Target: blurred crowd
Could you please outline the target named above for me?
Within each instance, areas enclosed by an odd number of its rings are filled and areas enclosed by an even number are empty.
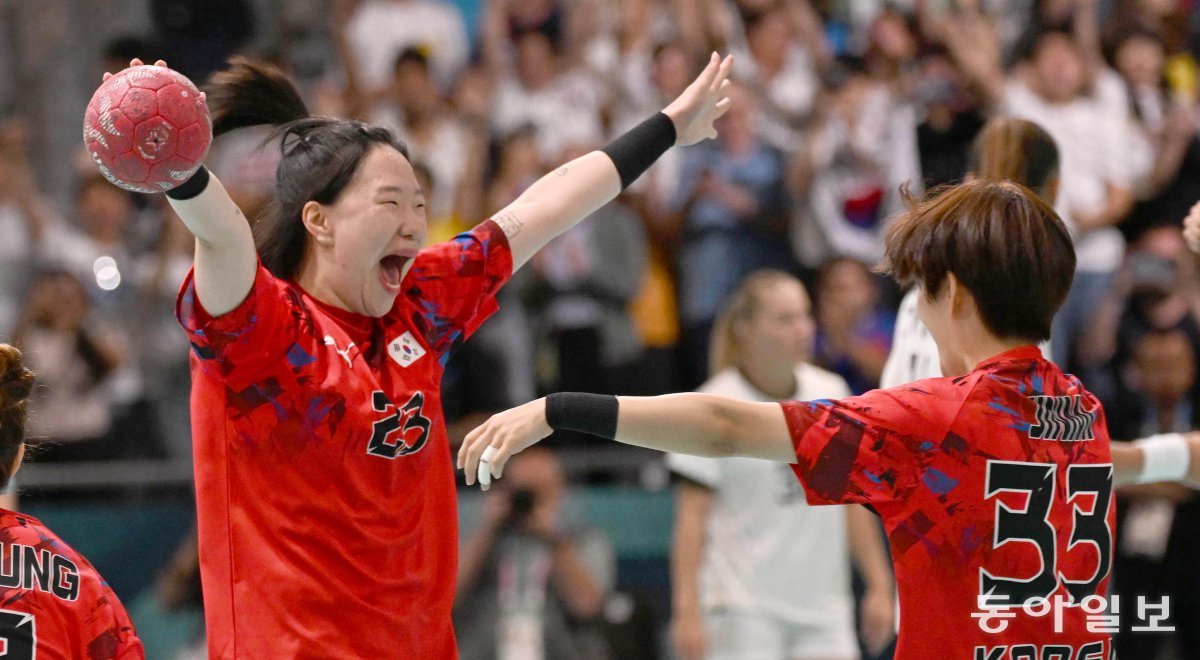
[[[901,187],[917,193],[964,178],[971,141],[989,116],[1014,116],[1039,123],[1058,143],[1062,166],[1057,209],[1075,236],[1079,265],[1071,295],[1055,323],[1052,354],[1103,399],[1114,439],[1199,427],[1200,275],[1181,238],[1181,220],[1200,197],[1199,17],[1190,0],[342,0],[184,2],[149,0],[147,29],[109,35],[76,92],[85,98],[104,71],[116,71],[133,57],[160,58],[200,83],[235,52],[273,60],[298,82],[315,114],[357,117],[394,128],[408,144],[429,204],[429,241],[442,241],[484,219],[557,164],[597,147],[661,108],[687,85],[712,50],[735,53],[733,110],[720,122],[718,140],[670,153],[616,201],[551,244],[503,291],[501,312],[448,364],[445,401],[453,437],[487,414],[558,389],[647,395],[695,388],[709,376],[709,338],[725,300],[750,273],[767,268],[795,274],[809,288],[816,327],[808,360],[843,377],[855,393],[876,388],[889,350],[900,291],[872,270],[882,254],[882,232],[902,204]],[[188,346],[173,317],[175,293],[189,266],[190,240],[161,198],[128,194],[106,183],[82,152],[57,164],[72,171],[73,195],[47,195],[31,162],[37,118],[0,97],[0,211],[0,338],[23,349],[42,382],[30,426],[47,443],[38,461],[187,457]],[[271,196],[278,145],[260,146],[270,132],[246,130],[219,138],[207,161],[251,217]],[[1129,545],[1125,555],[1160,560],[1176,548]],[[1170,493],[1184,521],[1191,494]]]

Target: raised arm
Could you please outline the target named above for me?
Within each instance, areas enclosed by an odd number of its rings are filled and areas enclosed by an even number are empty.
[[[193,274],[196,294],[205,311],[215,317],[232,311],[246,298],[254,284],[257,267],[257,254],[249,223],[215,175],[207,174],[208,184],[194,197],[181,198],[182,192],[171,191],[168,195],[169,204],[196,239]]]
[[[515,269],[527,262],[540,248],[615,197],[663,152],[672,145],[684,146],[717,136],[712,123],[726,112],[730,103],[726,96],[732,56],[720,60],[714,52],[708,65],[696,80],[662,112],[670,121],[667,127],[662,120],[653,118],[600,151],[592,152],[569,162],[540,179],[509,205],[493,216],[508,237]]]
[[[562,420],[553,420],[564,403],[570,408],[571,428],[610,438],[622,443],[670,452],[715,457],[741,456],[790,463],[796,460],[789,431],[781,406],[775,403],[745,402],[702,393],[685,393],[651,397],[618,397],[606,397],[597,395],[561,394],[548,406],[545,398],[497,414],[467,435],[458,455],[458,468],[465,470],[467,485],[474,484],[485,449],[494,448],[487,459],[492,476],[500,477],[508,458],[549,435],[552,431],[551,418],[556,429]],[[482,484],[485,488],[491,479],[486,477]]]
[[[246,297],[253,286],[257,265],[257,253],[249,224],[222,184],[202,166],[191,179],[166,194],[170,205],[196,239],[194,271],[195,290],[201,304],[210,315],[219,316],[235,309]],[[129,66],[142,66],[142,60],[134,59]],[[160,59],[154,65],[166,67],[166,63]],[[112,75],[106,72],[104,80]]]
[[[994,109],[1004,101],[1006,77],[1003,67],[998,36],[990,18],[981,11],[976,0],[965,0],[959,3],[959,10],[952,20],[946,17],[929,20],[929,27],[944,44],[955,61],[982,94],[987,104]]]

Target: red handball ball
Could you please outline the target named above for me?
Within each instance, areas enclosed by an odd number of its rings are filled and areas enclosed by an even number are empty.
[[[88,105],[84,118],[83,135],[86,148],[104,176],[118,187],[143,193],[165,192],[183,183],[200,167],[212,141],[211,120],[207,106],[197,87],[186,77],[166,67],[145,65],[131,67],[113,75],[98,88]]]

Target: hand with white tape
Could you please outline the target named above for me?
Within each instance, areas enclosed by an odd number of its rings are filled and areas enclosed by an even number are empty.
[[[494,415],[481,425],[467,434],[458,452],[456,466],[463,471],[466,484],[471,487],[478,479],[483,490],[488,490],[492,479],[501,478],[507,461],[515,454],[525,449],[551,434],[552,430],[546,420],[546,400],[542,398]]]
[[[485,449],[479,461],[477,478],[482,490],[487,490],[492,480],[491,462],[497,452],[496,448],[488,445]]]

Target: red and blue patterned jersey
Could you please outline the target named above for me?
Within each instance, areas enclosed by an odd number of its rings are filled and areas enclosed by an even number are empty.
[[[7,660],[131,660],[145,657],[143,647],[124,608],[93,566],[34,517],[0,508],[0,655]]]
[[[1074,377],[1065,375],[1030,345],[990,358],[964,377],[930,379],[837,401],[782,403],[796,453],[795,470],[812,504],[857,503],[870,506],[880,515],[889,538],[900,601],[899,659],[957,658],[983,660],[1034,658],[1108,660],[1112,648],[1108,633],[1089,630],[1087,607],[1100,611],[1110,575],[1115,519],[1109,440],[1100,403]],[[971,615],[1001,608],[1012,617],[986,620]]]
[[[390,313],[379,319],[351,313],[316,300],[294,283],[277,279],[260,265],[252,291],[235,310],[213,319],[199,306],[190,274],[178,298],[177,313],[192,342],[192,413],[201,565],[209,653],[212,658],[376,658],[391,657],[450,658],[456,655],[451,616],[457,557],[457,516],[454,475],[438,387],[449,353],[498,308],[494,295],[512,274],[512,259],[506,238],[496,223],[488,221],[446,243],[432,246],[418,254]]]

